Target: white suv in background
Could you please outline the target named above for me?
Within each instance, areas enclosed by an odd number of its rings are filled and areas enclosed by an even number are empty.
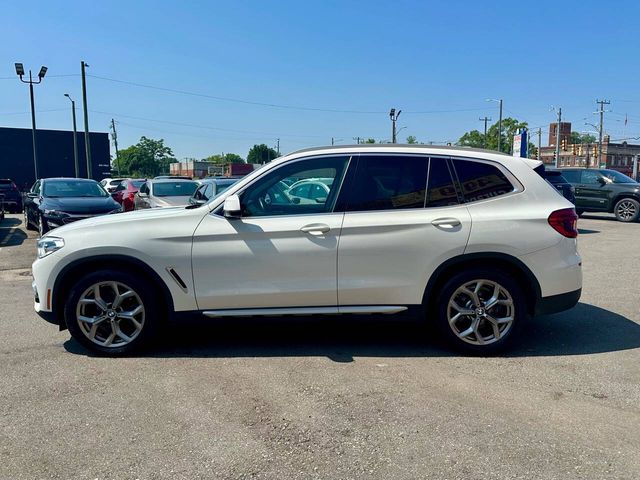
[[[510,343],[528,317],[572,308],[581,294],[581,259],[576,249],[577,217],[572,206],[539,175],[540,162],[472,149],[395,145],[356,146],[308,149],[282,157],[243,179],[205,205],[134,212],[85,220],[57,229],[41,239],[33,268],[36,311],[72,334],[82,344],[97,352],[120,355],[149,344],[162,321],[188,314],[208,317],[304,314],[395,313],[415,307],[437,325],[451,345],[476,353],[494,353]],[[288,187],[301,180],[319,178],[328,186],[327,194],[305,203],[288,193]]]

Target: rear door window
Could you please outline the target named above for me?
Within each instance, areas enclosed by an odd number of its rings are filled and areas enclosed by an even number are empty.
[[[458,197],[458,193],[456,188],[446,159],[442,158],[432,158],[430,161],[426,207],[445,207],[459,204]]]
[[[514,187],[503,172],[497,167],[488,163],[476,161],[454,159],[452,162],[459,182],[461,187],[463,196],[466,203],[478,201],[504,195],[514,191]]]
[[[580,183],[580,173],[582,172],[575,170],[563,170],[562,172],[562,176],[570,183]]]
[[[347,203],[347,211],[361,211],[407,209],[424,208],[426,192],[428,157],[418,156],[384,155],[362,155],[359,159],[356,173]]]

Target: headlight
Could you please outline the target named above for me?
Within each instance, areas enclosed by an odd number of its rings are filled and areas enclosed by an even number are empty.
[[[66,213],[54,210],[50,210],[46,209],[44,211],[44,215],[46,216],[58,218],[66,217],[67,215]]]
[[[43,237],[38,240],[37,245],[37,250],[38,258],[43,258],[56,251],[64,247],[64,241],[62,238],[52,237]]]

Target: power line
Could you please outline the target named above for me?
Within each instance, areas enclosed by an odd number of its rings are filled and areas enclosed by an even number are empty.
[[[315,135],[304,135],[284,134],[269,132],[250,131],[230,129],[194,124],[170,121],[133,116],[120,114],[112,112],[107,112],[95,110],[89,110],[93,113],[116,117],[128,118],[134,120],[147,121],[166,124],[186,127],[220,131],[223,132],[250,134],[280,137],[305,138],[325,138],[325,136]]]
[[[357,110],[313,107],[307,106],[302,106],[255,101],[236,98],[219,96],[179,89],[170,88],[117,79],[95,75],[87,74],[88,77],[110,82],[172,93],[216,100],[250,105],[284,109],[333,113],[360,114],[383,114],[388,112],[383,111],[367,110]],[[484,110],[481,108],[462,108],[458,109],[442,109],[411,111],[405,111],[406,114],[427,114],[450,113],[477,111]]]

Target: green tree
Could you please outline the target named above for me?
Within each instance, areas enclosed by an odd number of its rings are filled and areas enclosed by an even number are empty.
[[[264,144],[257,145],[256,143],[249,151],[247,157],[247,163],[258,164],[262,164],[270,162],[278,156],[277,152],[273,149]]]
[[[232,153],[227,153],[223,155],[219,154],[212,155],[202,160],[206,161],[211,162],[222,165],[234,163],[245,163],[244,159],[240,156],[236,154]]]
[[[570,138],[570,144],[583,144],[596,143],[596,136],[587,133],[583,134],[573,131],[572,130]]]
[[[129,175],[139,177],[152,177],[164,173],[169,173],[169,164],[177,161],[174,157],[171,148],[164,146],[164,139],[156,140],[142,136],[139,142],[119,152],[119,162],[121,170]]]
[[[366,144],[374,144],[376,143],[375,139],[371,138],[369,138],[367,139],[362,141],[361,143]]]
[[[406,138],[406,143],[409,144],[418,144],[416,136],[411,135]]]
[[[509,117],[502,119],[502,130],[500,151],[504,153],[511,153],[512,149],[513,137],[521,128],[526,128],[528,124]],[[476,129],[466,133],[458,140],[457,145],[479,148],[484,148],[484,135]],[[498,123],[496,122],[488,129],[486,143],[486,148],[492,150],[498,150]]]
[[[477,130],[474,130],[467,132],[460,138],[456,144],[460,146],[464,146],[476,148],[484,148],[484,144],[485,140],[483,134]]]

